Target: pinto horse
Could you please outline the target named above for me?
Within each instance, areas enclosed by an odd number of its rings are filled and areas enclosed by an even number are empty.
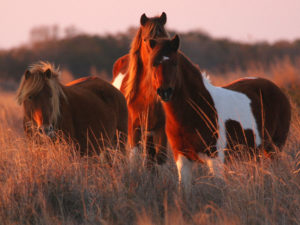
[[[132,42],[129,55],[124,56],[115,63],[113,69],[114,77],[112,84],[119,89],[124,95],[127,101],[129,114],[128,127],[128,136],[130,147],[136,150],[141,143],[146,143],[147,158],[147,162],[150,166],[155,161],[159,164],[166,162],[166,151],[167,141],[164,128],[165,126],[165,118],[162,106],[156,94],[156,92],[149,83],[151,79],[146,69],[148,66],[148,54],[149,50],[148,40],[151,38],[168,37],[168,34],[164,28],[166,21],[166,14],[162,13],[160,17],[148,18],[144,13],[140,19],[140,27]],[[141,137],[145,134],[145,138]]]
[[[260,78],[251,78],[241,79],[223,87],[215,87],[184,54],[178,51],[180,37],[176,36],[172,39],[164,39],[148,40],[151,48],[149,69],[152,75],[152,84],[162,102],[166,117],[166,131],[169,142],[173,151],[179,174],[179,179],[183,183],[184,189],[188,188],[191,182],[191,170],[193,162],[207,163],[207,158],[214,158],[223,163],[228,156],[229,151],[223,151],[228,148],[234,151],[235,145],[242,144],[250,147],[264,150],[269,154],[274,152],[274,146],[281,148],[285,143],[289,129],[291,116],[291,106],[286,96],[275,84],[268,80]]]
[[[17,102],[24,107],[24,118],[23,123],[25,132],[28,137],[33,137],[37,132],[48,136],[54,138],[57,131],[62,131],[66,138],[71,138],[74,142],[79,144],[81,156],[94,151],[99,153],[100,149],[109,145],[114,146],[118,143],[121,149],[125,150],[127,135],[128,112],[125,98],[117,89],[107,82],[97,77],[88,77],[79,79],[72,82],[65,86],[59,82],[59,72],[53,65],[43,62],[39,62],[31,67],[24,73],[17,94]]]

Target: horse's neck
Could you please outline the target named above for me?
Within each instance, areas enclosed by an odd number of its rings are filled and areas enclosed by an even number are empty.
[[[138,85],[143,84],[141,85],[145,84],[148,88],[148,90],[151,85],[149,87],[149,82],[151,81],[150,77],[151,78],[150,74],[149,74],[147,69],[149,62],[149,54],[146,48],[142,46],[140,50],[140,55],[141,65],[139,77],[140,77],[140,84]]]
[[[180,56],[178,67],[178,73],[180,73],[181,81],[177,83],[172,100],[163,104],[166,114],[167,120],[171,121],[177,121],[183,125],[185,124],[185,120],[189,120],[194,117],[197,113],[197,109],[201,109],[205,113],[212,116],[212,108],[213,104],[212,99],[208,91],[205,87],[204,83],[205,81],[197,67],[192,64],[185,56],[181,55]]]
[[[159,101],[157,98],[156,93],[150,84],[148,83],[152,81],[146,78],[147,75],[143,74],[143,79],[142,77],[139,81],[138,88],[136,91],[135,96],[136,96],[128,105],[129,107],[138,108],[142,111],[148,110],[149,106],[153,105],[154,104],[159,103]]]
[[[190,99],[188,98],[195,100],[200,96],[204,96],[205,97],[209,94],[204,84],[205,80],[198,68],[188,59],[181,53],[180,52],[179,57],[178,72],[181,80],[177,83],[178,85],[178,89],[181,94],[181,96],[177,96],[184,99]]]
[[[69,100],[69,88],[65,86],[61,85],[61,88],[64,94],[65,95],[60,94],[59,98],[60,112],[60,117],[58,121],[62,121],[60,119],[71,115],[68,115],[72,112],[69,112],[69,107],[68,107],[70,103],[68,100]]]
[[[147,69],[148,65],[149,55],[145,47],[141,47],[140,52],[140,61],[138,66],[141,67],[137,70],[139,74],[136,74],[136,81],[135,79],[136,84],[135,86],[137,87],[135,91],[135,104],[137,104],[144,105],[144,107],[148,106],[148,105],[153,103],[156,99],[156,93],[154,89],[152,88],[151,81],[151,76],[148,71]],[[130,73],[129,76],[131,75]]]
[[[149,80],[149,77],[145,68],[148,64],[148,54],[145,48],[145,46],[141,45],[138,50],[137,48],[136,50],[132,49],[130,51],[130,55],[128,72],[126,75],[126,83],[124,87],[125,94],[126,100],[130,103],[136,99],[138,94],[144,91],[145,91],[141,86]]]
[[[143,46],[146,44],[142,44],[142,46],[140,48],[140,55],[143,66],[143,68],[146,68],[147,64],[148,66],[149,58],[149,53],[146,46]]]

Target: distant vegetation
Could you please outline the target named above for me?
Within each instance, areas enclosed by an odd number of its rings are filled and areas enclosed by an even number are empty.
[[[129,51],[131,41],[135,32],[134,28],[129,29],[124,33],[120,33],[113,35],[100,36],[84,34],[80,33],[75,27],[66,28],[64,36],[59,35],[59,28],[56,26],[43,26],[32,29],[30,33],[30,44],[9,50],[0,50],[0,80],[4,81],[18,82],[20,78],[27,66],[39,60],[43,60],[52,62],[71,72],[75,78],[93,73],[101,74],[110,80],[113,63],[117,58],[125,54]],[[245,70],[252,65],[261,65],[267,70],[273,62],[288,57],[293,65],[300,56],[300,39],[293,42],[282,41],[272,44],[266,42],[251,44],[245,44],[224,39],[215,39],[204,33],[199,31],[194,31],[186,33],[179,33],[181,40],[181,50],[203,69],[207,70],[214,73],[225,73],[237,70]],[[172,36],[175,32],[170,32]]]

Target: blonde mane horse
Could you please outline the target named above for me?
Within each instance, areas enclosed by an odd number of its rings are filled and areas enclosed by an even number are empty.
[[[36,137],[35,134],[40,133],[55,139],[56,131],[62,131],[65,137],[69,138],[79,144],[81,155],[94,151],[99,153],[100,149],[109,145],[115,145],[119,140],[123,150],[126,143],[127,131],[127,121],[128,115],[126,103],[124,96],[120,92],[107,82],[97,77],[87,77],[79,79],[66,86],[62,85],[59,81],[59,70],[49,63],[42,62],[33,65],[26,70],[22,78],[17,94],[17,102],[24,107],[24,129],[28,137]]]

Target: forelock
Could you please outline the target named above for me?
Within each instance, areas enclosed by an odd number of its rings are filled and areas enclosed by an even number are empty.
[[[165,29],[163,23],[162,25],[159,19],[159,18],[154,17],[156,18],[153,18],[149,19],[143,28],[143,34],[144,38],[145,36],[149,38],[154,38],[167,37],[169,36],[166,30]]]

